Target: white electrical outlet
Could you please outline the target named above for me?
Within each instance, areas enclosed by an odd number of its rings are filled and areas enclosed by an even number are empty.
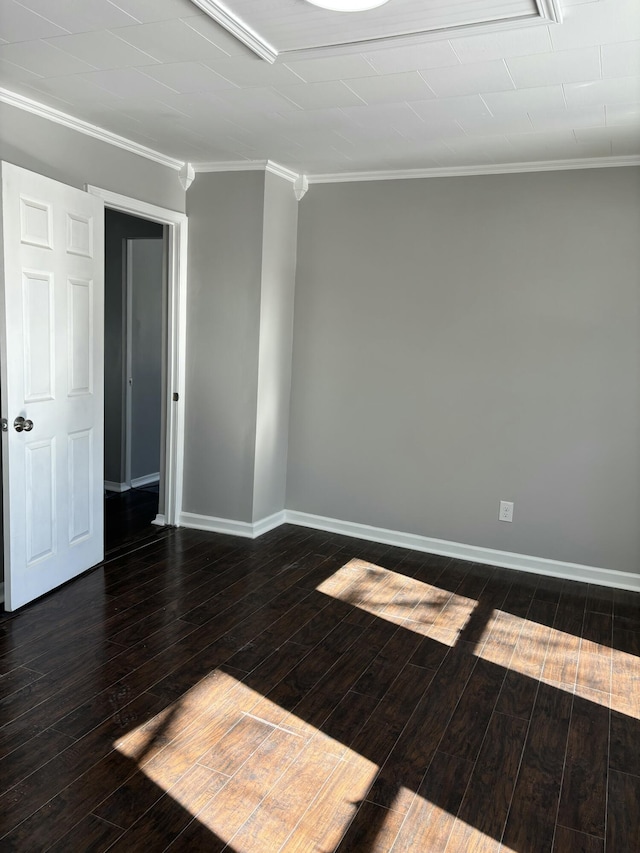
[[[509,501],[500,501],[498,520],[506,522],[513,522],[513,517],[514,503]]]

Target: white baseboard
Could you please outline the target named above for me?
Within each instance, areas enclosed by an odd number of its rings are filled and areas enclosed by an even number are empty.
[[[306,527],[403,548],[558,578],[635,591],[640,591],[640,575],[585,565],[554,560],[465,544],[397,531],[290,510],[284,510],[254,523],[250,523],[184,512],[180,516],[180,525],[196,529],[244,537],[253,539],[285,523]]]
[[[635,591],[640,591],[640,575],[596,567],[541,558],[464,544],[406,533],[294,511],[285,510],[285,522],[385,544],[466,560],[554,577]]]
[[[279,526],[285,522],[285,512],[282,511],[253,523],[244,522],[185,512],[180,513],[180,525],[185,527],[202,530],[239,536],[253,539]]]
[[[286,512],[284,510],[253,523],[254,537],[255,538],[277,528],[286,522]]]
[[[131,483],[131,488],[137,488],[152,484],[159,482],[160,478],[159,471],[151,474],[136,478],[132,478]]]
[[[156,526],[162,526],[160,527],[166,526],[166,519],[164,514],[158,513],[151,523]]]
[[[132,479],[130,484],[124,483],[120,483],[104,480],[104,488],[109,491],[120,493],[130,490],[132,488],[138,488],[155,483],[159,482],[160,478],[159,472]]]
[[[104,480],[104,486],[105,490],[120,493],[130,490],[130,485],[126,483],[120,483]]]

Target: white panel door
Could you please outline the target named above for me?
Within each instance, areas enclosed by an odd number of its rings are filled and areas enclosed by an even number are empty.
[[[15,610],[103,560],[103,327],[104,211],[102,201],[88,193],[2,162],[2,216],[3,260],[0,281],[0,326],[2,366],[2,416],[8,421],[2,435],[3,472],[5,608]]]

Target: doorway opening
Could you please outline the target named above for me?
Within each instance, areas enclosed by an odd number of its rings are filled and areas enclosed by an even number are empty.
[[[187,242],[187,218],[184,214],[92,186],[86,186],[87,191],[103,200],[105,207],[105,222],[108,229],[118,215],[125,215],[134,231],[117,236],[121,266],[114,272],[120,284],[121,298],[137,299],[141,306],[130,305],[133,322],[127,330],[126,319],[121,325],[121,338],[119,342],[121,416],[118,421],[120,428],[120,479],[111,480],[105,469],[107,485],[126,483],[133,487],[122,491],[107,491],[108,497],[105,501],[105,524],[116,530],[113,536],[107,531],[104,556],[114,556],[120,547],[126,550],[140,546],[129,541],[137,526],[144,526],[145,536],[153,538],[152,524],[157,528],[178,525],[180,520],[183,471],[184,408],[182,399],[185,375]],[[161,394],[160,417],[155,419],[155,425],[160,427],[158,467],[147,472],[137,468],[136,449],[137,439],[145,445],[147,433],[136,421],[136,407],[145,414],[145,392],[150,386],[143,376],[137,381],[131,370],[133,361],[140,356],[145,360],[147,342],[157,335],[157,323],[143,330],[136,326],[135,317],[144,311],[145,288],[130,281],[140,261],[144,267],[144,255],[155,251],[156,260],[161,253],[162,268],[160,300],[162,336],[160,362]],[[146,239],[163,244],[159,253],[159,246],[141,246]],[[111,513],[117,518],[113,526],[109,517]],[[142,399],[136,397],[136,390],[142,390]],[[105,349],[105,363],[109,357],[109,351]],[[105,465],[108,450],[105,443]],[[121,314],[127,315],[125,304]],[[127,410],[127,394],[129,418],[124,414]],[[105,428],[108,414],[105,407]]]
[[[167,225],[105,208],[105,347],[104,370],[105,396],[104,443],[105,527],[105,557],[156,540],[163,529],[154,525],[160,510],[160,483],[163,478],[164,460],[162,450],[166,405],[167,242]]]

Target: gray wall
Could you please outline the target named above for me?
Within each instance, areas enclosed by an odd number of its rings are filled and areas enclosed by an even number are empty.
[[[179,180],[177,171],[8,105],[0,104],[0,159],[79,188],[88,183],[141,200],[184,212],[185,194]]]
[[[640,554],[640,168],[612,169],[312,186],[300,207],[287,508],[475,545],[626,571],[638,571]],[[514,523],[497,522],[499,499],[515,501]]]
[[[185,461],[183,511],[244,522],[257,521],[284,509],[286,478],[296,253],[297,205],[290,183],[269,173],[251,172],[200,174],[188,192],[187,212],[190,220]]]
[[[126,240],[130,238],[155,238],[162,241],[163,225],[109,210],[105,210],[105,432],[105,479],[117,483],[125,482],[125,464],[123,427],[124,417],[126,330],[123,279],[125,268]]]
[[[185,448],[183,511],[248,522],[252,521],[260,311],[261,260],[265,177],[261,172],[199,174],[187,195],[187,211],[189,218],[189,279],[187,325],[187,352]]]
[[[161,469],[161,435],[162,413],[164,254],[163,239],[134,239],[131,246],[132,357],[131,361],[133,382],[131,397],[131,480],[159,473]]]
[[[298,205],[289,182],[268,172],[265,176],[264,221],[262,240],[262,269],[255,463],[254,484],[253,522],[283,510],[285,503],[291,373]]]

